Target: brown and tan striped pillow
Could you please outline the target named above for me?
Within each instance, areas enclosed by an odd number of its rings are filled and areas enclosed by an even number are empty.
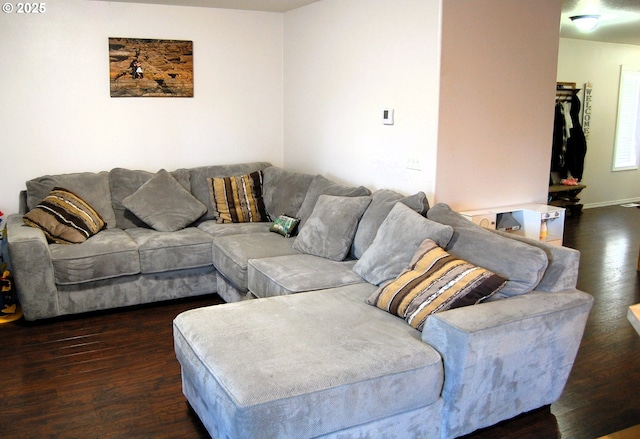
[[[460,307],[479,303],[499,291],[508,280],[492,272],[450,255],[429,238],[420,245],[409,266],[394,280],[379,289],[368,299],[368,303],[404,319],[413,327],[421,331],[428,316],[434,313]]]
[[[62,244],[73,244],[83,242],[103,229],[107,225],[97,211],[81,198],[67,189],[55,187],[38,205],[23,216],[24,223],[30,226],[42,229],[49,241]]]
[[[224,177],[216,177],[208,178],[207,180],[210,191],[211,201],[213,206],[216,211],[215,215],[218,223],[226,223],[259,222],[268,221],[268,215],[265,208],[262,193],[262,187],[263,175],[262,171],[258,171],[238,176]]]

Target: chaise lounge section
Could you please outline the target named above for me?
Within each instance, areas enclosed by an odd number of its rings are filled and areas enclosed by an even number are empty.
[[[593,298],[575,289],[579,259],[578,251],[480,229],[441,203],[428,210],[426,219],[396,200],[356,259],[336,262],[309,253],[248,259],[248,289],[257,299],[182,312],[174,321],[175,352],[182,368],[183,393],[213,437],[220,438],[419,438],[456,438],[558,400],[575,360]],[[375,298],[410,268],[419,266],[416,257],[431,238],[451,254],[501,274],[507,281],[496,293],[472,306],[450,307],[428,315],[418,330],[406,319],[376,305]],[[366,227],[363,216],[358,227]]]

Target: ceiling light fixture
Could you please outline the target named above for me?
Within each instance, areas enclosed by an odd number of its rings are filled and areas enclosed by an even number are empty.
[[[589,31],[594,30],[598,23],[600,16],[598,15],[579,15],[570,17],[575,26],[579,29],[583,31]]]

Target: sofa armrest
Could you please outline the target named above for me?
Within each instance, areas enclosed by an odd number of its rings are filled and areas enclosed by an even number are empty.
[[[456,437],[554,402],[560,397],[575,359],[593,301],[593,296],[574,289],[555,293],[535,291],[524,295],[443,312],[429,317],[424,326],[422,339],[437,350],[443,358],[445,373],[443,396],[445,406],[442,426],[446,437]]]
[[[58,298],[53,266],[46,237],[42,231],[36,228],[25,225],[22,220],[22,215],[15,214],[7,216],[7,232],[8,250],[11,263],[12,271],[18,297],[26,320],[33,320],[51,317],[58,315]]]

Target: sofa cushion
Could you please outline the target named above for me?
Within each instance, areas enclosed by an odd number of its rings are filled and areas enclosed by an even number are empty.
[[[254,162],[250,163],[227,165],[220,165],[196,167],[189,170],[190,174],[191,192],[195,197],[207,207],[207,212],[200,220],[209,220],[216,219],[215,210],[211,202],[210,189],[207,179],[213,177],[225,177],[246,174],[263,169],[271,165],[266,162]]]
[[[195,221],[206,212],[206,207],[189,192],[166,170],[161,169],[138,189],[135,193],[122,200],[122,204],[145,223],[157,231],[170,232],[182,229]]]
[[[242,223],[220,224],[215,220],[207,220],[198,224],[197,228],[211,235],[215,238],[225,236],[244,234],[261,233],[268,232],[271,225],[272,224],[267,222],[253,223]]]
[[[47,196],[54,187],[59,187],[67,189],[83,199],[95,209],[107,225],[107,229],[116,227],[116,218],[112,205],[111,194],[109,186],[109,174],[105,172],[94,173],[90,172],[77,173],[54,175],[47,175],[30,180],[26,182],[27,194],[27,210],[31,210],[42,200]]]
[[[301,230],[307,220],[310,216],[320,195],[349,196],[347,197],[367,196],[371,194],[370,190],[362,186],[358,187],[347,187],[331,181],[320,175],[316,175],[313,179],[306,194],[303,202],[296,216],[300,218],[299,230]]]
[[[260,223],[242,223],[220,224],[213,220],[207,220],[198,224],[197,228],[215,237],[253,233],[263,233],[268,232],[271,225],[271,223],[262,222]]]
[[[452,256],[447,253],[432,240],[426,239],[420,246],[408,267],[393,281],[380,288],[368,299],[368,303],[404,319],[414,328],[422,331],[426,319],[430,314],[469,305],[477,304],[498,292],[506,284],[506,279],[487,270]]]
[[[209,266],[213,264],[212,253],[212,236],[196,228],[190,227],[173,232],[162,232],[145,228],[133,228],[125,230],[137,244],[140,261],[140,269],[142,273],[155,273]]]
[[[251,259],[294,254],[300,253],[292,247],[292,240],[267,231],[266,233],[255,233],[223,236],[213,239],[213,258],[216,269],[238,290],[242,292],[248,291],[248,278],[247,273],[248,261]]]
[[[579,270],[580,256],[580,251],[567,247],[550,244],[542,241],[507,232],[497,231],[492,232],[524,242],[528,244],[539,248],[546,253],[549,263],[542,278],[535,289],[540,291],[555,292],[565,291],[576,288]],[[503,296],[502,291],[495,296],[497,298]]]
[[[379,228],[373,242],[354,266],[354,271],[370,283],[379,285],[398,276],[408,264],[422,242],[428,238],[434,240],[439,246],[444,247],[450,239],[453,233],[453,228],[427,219],[402,203],[396,203]]]
[[[280,215],[296,216],[304,199],[308,189],[315,175],[299,173],[282,169],[278,167],[271,166],[263,169],[263,197],[266,209],[271,219],[275,219]]]
[[[282,214],[277,217],[274,221],[269,228],[269,231],[272,232],[278,233],[286,238],[290,237],[297,231],[297,227],[300,221],[299,218],[292,217]]]
[[[140,266],[137,243],[123,230],[119,229],[107,229],[93,236],[80,244],[71,246],[52,243],[49,247],[54,270],[56,284],[67,285],[119,277],[140,273]]]
[[[109,183],[114,211],[118,228],[125,229],[135,227],[147,227],[147,224],[126,208],[123,204],[123,200],[133,194],[144,184],[152,178],[154,174],[150,172],[141,170],[131,170],[123,168],[114,168],[109,173]],[[190,172],[186,169],[180,169],[170,172],[170,173],[180,184],[185,190],[190,191]]]
[[[81,198],[72,192],[62,188],[55,187],[39,204],[23,216],[23,221],[28,225],[41,229],[45,234],[48,241],[63,244],[75,244],[83,242],[107,226],[96,210]]]
[[[432,347],[420,340],[420,333],[409,327],[401,320],[366,304],[365,300],[376,287],[363,283],[341,288],[234,303],[191,310],[181,314],[174,320],[174,337],[178,359],[182,365],[184,380],[196,389],[220,433],[220,437],[269,438],[317,437],[347,428],[431,405],[439,400],[444,378],[441,357]]]
[[[305,224],[300,230],[293,244],[293,248],[301,252],[326,258],[336,261],[343,261],[349,252],[360,218],[371,201],[371,197],[344,197],[321,195],[318,200],[311,215]]]
[[[427,217],[441,223],[453,226],[454,230],[453,237],[445,248],[450,253],[460,258],[479,266],[484,267],[509,280],[500,293],[501,295],[510,296],[527,293],[535,288],[543,277],[548,264],[548,258],[543,250],[520,241],[496,234],[477,225],[453,211],[445,204],[440,203],[428,210]]]
[[[305,254],[300,254],[248,260],[248,288],[255,296],[260,298],[332,288],[364,282],[364,280],[353,271],[354,260],[337,262],[326,258]]]
[[[380,226],[396,203],[401,202],[414,210],[421,215],[425,216],[429,206],[427,198],[423,191],[410,196],[404,196],[394,191],[386,189],[381,189],[376,191],[372,195],[372,200],[360,221],[354,237],[351,253],[354,259],[359,259],[372,243]]]
[[[217,222],[224,223],[263,222],[269,220],[264,204],[262,193],[262,181],[263,177],[261,171],[255,171],[250,173],[241,175],[225,177],[215,177],[207,178],[210,190],[212,205],[215,211],[215,215]]]

